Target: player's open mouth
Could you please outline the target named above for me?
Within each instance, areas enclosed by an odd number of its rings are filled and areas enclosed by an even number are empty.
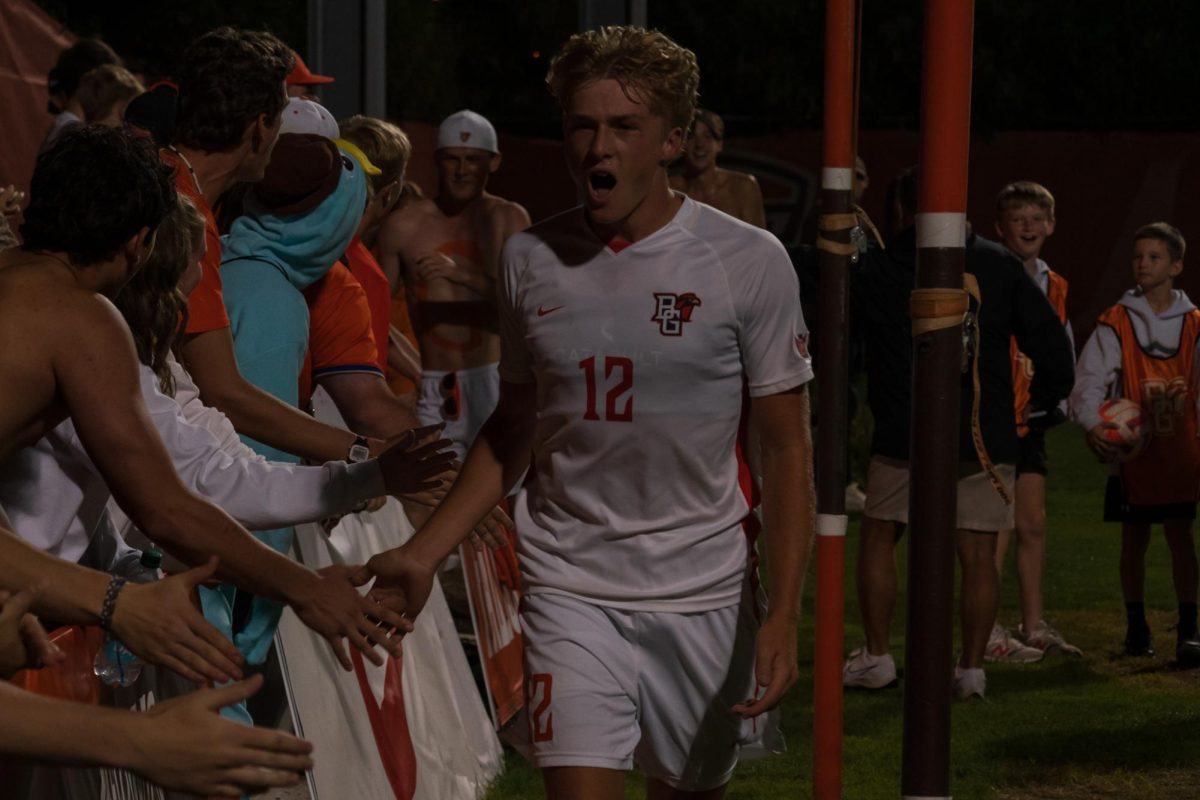
[[[594,201],[601,202],[606,199],[609,194],[615,187],[617,181],[615,175],[609,172],[603,171],[594,171],[589,173],[588,178],[588,182],[589,194]]]

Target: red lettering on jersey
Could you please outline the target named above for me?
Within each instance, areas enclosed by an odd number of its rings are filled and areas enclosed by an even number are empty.
[[[683,323],[690,322],[695,308],[701,306],[702,302],[696,294],[691,292],[686,292],[681,294],[659,293],[654,293],[655,305],[655,312],[650,320],[659,324],[660,333],[665,336],[681,336],[683,331]]]
[[[615,373],[619,373],[616,383],[606,391],[605,415],[602,420],[612,422],[633,422],[633,361],[626,357],[605,356],[604,361],[604,379],[610,382]],[[585,374],[585,410],[583,418],[589,421],[598,421],[602,419],[597,410],[597,360],[594,355],[579,362],[578,366]]]
[[[549,711],[552,695],[553,676],[548,673],[538,673],[530,676],[528,690],[529,704],[532,709],[530,716],[531,736],[533,742],[547,742],[553,740],[553,714]]]

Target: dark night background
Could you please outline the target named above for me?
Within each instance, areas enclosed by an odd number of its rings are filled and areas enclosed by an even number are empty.
[[[1193,130],[1200,125],[1200,106],[1193,102],[1195,76],[1200,75],[1200,5],[1186,0],[1135,2],[1108,0],[977,0],[973,124],[977,134],[1014,130]],[[577,26],[577,0],[393,0],[388,3],[388,116],[409,121],[434,121],[463,106],[479,109],[508,131],[552,135],[557,129],[557,113],[541,84],[548,56]],[[723,111],[734,135],[820,127],[824,0],[648,0],[648,22],[697,52],[701,64],[703,104]],[[169,74],[178,53],[196,35],[220,23],[271,29],[303,55],[307,48],[306,3],[301,0],[189,0],[185,3],[40,0],[39,5],[77,34],[102,36],[132,65],[152,76]],[[921,4],[919,0],[864,0],[861,124],[862,129],[916,129],[919,95]]]

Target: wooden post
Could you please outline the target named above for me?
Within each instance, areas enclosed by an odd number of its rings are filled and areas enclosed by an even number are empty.
[[[913,379],[908,586],[904,707],[902,795],[905,800],[949,799],[953,599],[962,345],[962,315],[968,304],[963,285],[972,62],[973,0],[925,0],[920,156],[918,186],[916,290],[913,294]]]

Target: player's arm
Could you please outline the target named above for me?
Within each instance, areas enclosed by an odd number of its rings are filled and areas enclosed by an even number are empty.
[[[425,524],[407,544],[374,556],[366,568],[378,578],[371,592],[386,598],[392,607],[402,607],[411,619],[423,608],[438,567],[500,501],[528,467],[536,417],[536,384],[501,381],[498,406],[483,427],[471,448],[458,478],[443,501]]]
[[[370,642],[377,641],[398,652],[399,644],[373,625],[367,614],[402,628],[405,624],[397,615],[359,596],[345,568],[317,573],[277,553],[255,539],[221,510],[190,493],[182,484],[150,419],[141,395],[132,338],[115,309],[105,301],[82,304],[77,317],[89,334],[73,343],[69,358],[56,358],[55,369],[61,391],[86,450],[113,491],[114,498],[147,535],[186,563],[201,564],[212,555],[220,556],[221,577],[238,586],[291,605],[306,624],[327,638],[345,667],[351,669],[340,638],[347,637],[369,657],[381,661]],[[430,468],[440,472],[443,465]]]
[[[276,449],[320,463],[345,458],[356,437],[354,433],[315,420],[297,408],[286,403],[248,382],[239,371],[229,328],[221,328],[187,337],[181,349],[182,361],[199,389],[204,403],[220,410],[227,416],[239,433]],[[372,451],[377,453],[380,443],[373,443]]]
[[[752,399],[752,411],[759,423],[762,466],[762,507],[769,594],[770,599],[767,614],[759,630],[756,648],[756,680],[763,693],[757,700],[734,707],[737,713],[750,718],[774,707],[797,679],[797,629],[804,579],[813,543],[815,503],[812,472],[809,394],[805,385],[787,391]]]
[[[334,373],[318,377],[317,382],[329,394],[348,425],[363,435],[381,439],[388,439],[420,425],[411,410],[393,393],[381,375],[367,372]]]
[[[1098,324],[1082,350],[1075,371],[1075,384],[1069,400],[1070,416],[1085,429],[1089,446],[1102,461],[1110,461],[1116,458],[1117,452],[1102,436],[1104,427],[1116,428],[1116,424],[1102,422],[1098,412],[1099,408],[1109,394],[1110,388],[1118,378],[1121,362],[1121,343],[1115,331],[1107,325]]]

